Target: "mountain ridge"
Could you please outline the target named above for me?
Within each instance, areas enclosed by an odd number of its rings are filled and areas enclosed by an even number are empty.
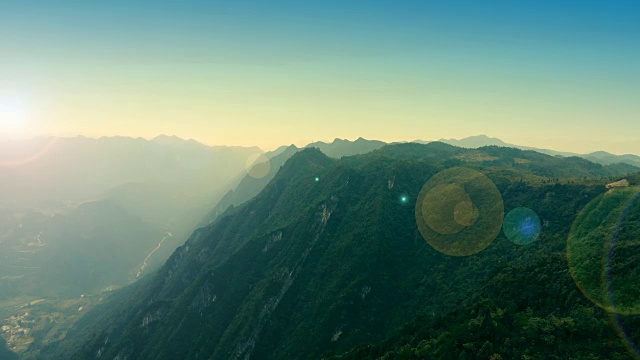
[[[107,357],[152,358],[320,358],[326,353],[340,353],[364,342],[382,341],[414,313],[449,312],[482,293],[481,284],[533,254],[541,247],[556,253],[563,235],[569,231],[572,216],[591,198],[606,191],[604,187],[610,177],[625,176],[610,168],[581,159],[559,158],[528,151],[496,147],[464,149],[441,143],[422,145],[409,143],[386,146],[366,154],[334,159],[314,148],[301,150],[290,157],[259,194],[242,205],[228,209],[210,225],[195,231],[156,274],[131,289],[137,295],[124,297],[93,315],[106,317],[96,323],[110,323],[108,328],[94,325],[47,350],[64,358],[88,358],[97,353]],[[423,182],[440,171],[460,164],[485,171],[504,195],[507,208],[526,205],[534,208],[549,225],[542,240],[531,247],[516,247],[502,237],[477,256],[464,258],[448,257],[431,249],[416,232],[413,207],[400,201],[401,195],[415,200]],[[579,184],[571,184],[573,177],[560,181],[553,179],[577,172],[590,178]],[[556,277],[563,284],[572,283],[565,272]],[[512,162],[521,156],[530,162]],[[580,306],[590,306],[582,300]]]
[[[486,146],[497,146],[517,148],[523,150],[530,150],[554,156],[570,157],[575,156],[585,158],[592,161],[606,165],[622,162],[628,164],[636,166],[640,166],[640,156],[629,154],[616,155],[605,151],[597,151],[584,154],[532,147],[507,143],[498,138],[490,137],[486,135],[478,135],[460,139],[441,139],[436,141],[444,142],[453,145],[462,147],[475,148]],[[419,143],[428,143],[428,141],[416,140]]]

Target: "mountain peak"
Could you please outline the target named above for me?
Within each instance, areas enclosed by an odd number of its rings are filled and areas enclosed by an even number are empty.
[[[267,157],[272,158],[286,152],[294,152],[300,149],[295,145],[293,144],[289,145],[285,145],[278,147],[278,148],[267,153]]]
[[[327,157],[319,148],[315,147],[309,147],[302,149],[293,156],[302,158],[303,157],[311,159],[320,157],[321,158],[325,158]]]
[[[453,145],[466,148],[476,148],[484,146],[510,146],[500,139],[487,136],[487,135],[482,134],[468,137],[461,139],[441,139],[438,141]]]
[[[596,151],[586,155],[597,156],[614,156],[614,155],[608,152],[604,151]]]
[[[287,163],[297,163],[301,162],[321,164],[330,163],[331,159],[323,152],[319,148],[315,147],[305,147],[307,148],[301,149],[292,155],[290,159],[287,160]]]
[[[463,139],[486,139],[499,140],[499,139],[494,137],[490,137],[487,135],[483,134],[479,134],[479,135],[470,136]]]
[[[170,144],[183,143],[187,140],[185,140],[175,135],[170,135],[162,134],[153,138],[151,141],[160,143],[165,144]]]

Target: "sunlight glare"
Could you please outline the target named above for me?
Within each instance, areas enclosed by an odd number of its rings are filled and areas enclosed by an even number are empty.
[[[26,105],[22,99],[10,96],[0,96],[0,133],[9,134],[20,132],[24,128],[26,120]]]

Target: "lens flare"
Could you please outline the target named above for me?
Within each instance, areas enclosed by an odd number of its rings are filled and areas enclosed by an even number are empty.
[[[23,127],[27,114],[27,107],[23,99],[14,96],[0,95],[0,133],[4,132],[9,133],[16,131]]]
[[[451,256],[467,256],[480,252],[496,239],[500,231],[504,214],[504,207],[501,195],[493,182],[481,172],[463,167],[454,167],[441,172],[432,177],[423,187],[418,196],[415,209],[415,215],[419,230],[425,241],[438,251]]]
[[[36,161],[49,152],[55,145],[58,138],[52,137],[38,141],[33,141],[28,144],[28,146],[24,146],[17,148],[10,143],[2,144],[2,148],[0,152],[0,167],[12,167],[21,166]]]
[[[527,245],[536,241],[540,235],[541,227],[541,223],[537,214],[529,208],[520,207],[509,211],[505,217],[503,227],[503,231],[506,237],[512,242],[518,245]]]
[[[567,256],[570,273],[581,291],[593,303],[609,312],[624,315],[640,315],[640,255],[640,229],[637,225],[640,221],[640,186],[611,190],[590,202],[578,215],[572,226],[567,245]]]
[[[631,321],[635,321],[635,326],[627,326],[627,322],[629,319],[625,317],[615,313],[609,313],[609,317],[613,327],[618,335],[623,341],[625,346],[629,352],[632,357],[637,360],[640,360],[640,348],[637,341],[638,336],[639,335],[635,334],[635,341],[634,336],[632,329],[638,329],[638,321],[637,316],[635,319],[631,319]]]

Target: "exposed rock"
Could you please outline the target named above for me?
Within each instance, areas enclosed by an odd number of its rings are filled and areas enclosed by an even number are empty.
[[[630,182],[626,179],[622,179],[622,180],[617,181],[606,185],[606,188],[609,189],[623,187],[628,187],[630,186]]]

